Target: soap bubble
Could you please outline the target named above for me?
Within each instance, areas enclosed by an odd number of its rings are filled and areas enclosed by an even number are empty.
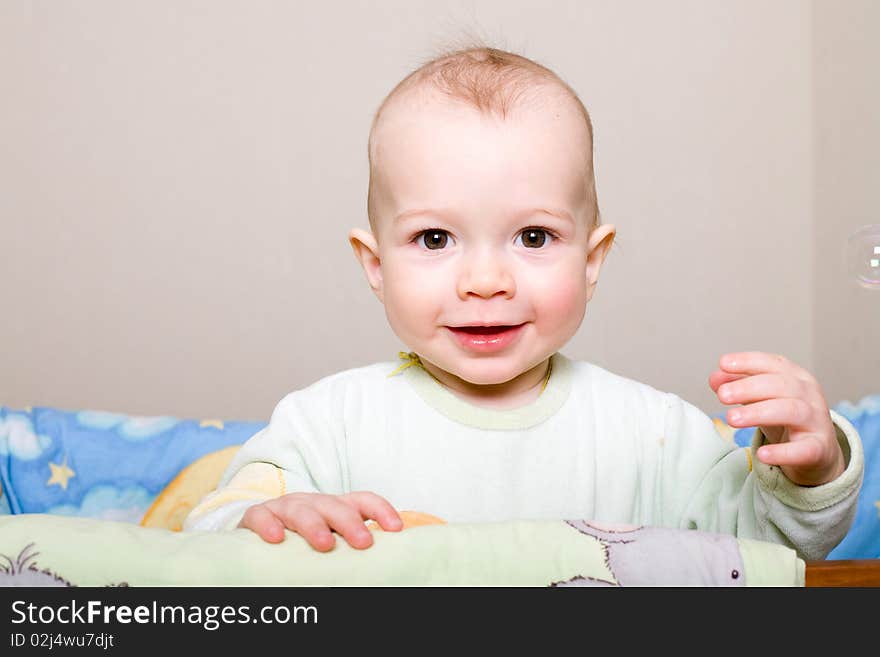
[[[861,227],[849,236],[847,247],[847,261],[850,276],[863,288],[875,290],[880,290],[880,223]]]

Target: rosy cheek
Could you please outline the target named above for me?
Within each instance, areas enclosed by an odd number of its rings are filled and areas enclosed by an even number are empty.
[[[579,325],[583,315],[586,301],[586,285],[582,282],[583,276],[571,275],[555,277],[552,281],[548,280],[539,285],[533,285],[530,291],[531,303],[538,316],[538,322],[547,328]]]
[[[429,276],[412,269],[398,271],[392,270],[386,276],[384,304],[389,321],[398,335],[415,337],[431,331],[434,327],[434,320],[438,316],[443,297],[443,291],[436,276]]]

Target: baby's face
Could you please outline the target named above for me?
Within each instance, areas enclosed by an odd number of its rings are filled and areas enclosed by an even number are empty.
[[[570,100],[559,98],[540,108],[520,108],[503,120],[483,115],[461,104],[437,100],[417,106],[404,101],[388,108],[376,133],[375,167],[381,172],[374,190],[378,259],[371,281],[384,306],[392,329],[427,365],[474,385],[501,385],[541,365],[574,335],[582,320],[604,252],[590,264],[590,223],[593,211],[586,189],[586,159],[590,146],[583,120]]]

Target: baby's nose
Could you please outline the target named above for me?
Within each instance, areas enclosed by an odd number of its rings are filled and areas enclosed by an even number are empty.
[[[463,299],[475,296],[483,298],[490,298],[499,295],[509,298],[515,295],[515,280],[510,264],[505,257],[482,252],[473,254],[466,259],[458,280],[458,296]]]

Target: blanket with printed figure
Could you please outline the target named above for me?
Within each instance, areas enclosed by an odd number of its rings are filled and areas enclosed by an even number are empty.
[[[374,525],[374,542],[371,548],[356,550],[339,538],[330,552],[316,552],[298,534],[288,533],[280,544],[268,544],[246,528],[219,532],[176,532],[115,521],[33,514],[0,517],[0,586],[535,586],[548,587],[591,586],[804,586],[805,563],[784,546],[705,532],[630,526],[610,526],[584,521],[517,521],[471,524],[446,524],[436,518],[426,522],[424,514],[404,512],[405,528],[398,532],[385,532]]]

